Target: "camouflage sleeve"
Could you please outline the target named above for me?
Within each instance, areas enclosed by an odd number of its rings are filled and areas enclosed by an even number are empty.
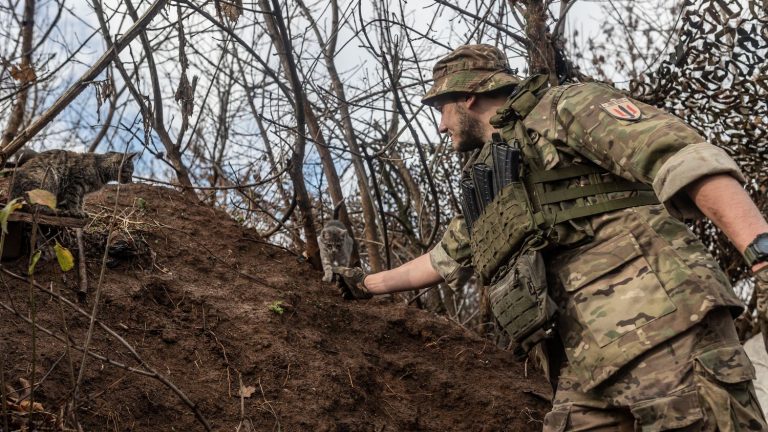
[[[468,234],[464,220],[462,216],[458,216],[451,221],[439,244],[436,245],[429,253],[431,265],[445,280],[451,287],[455,288],[463,284],[470,279],[474,271],[471,265],[471,253]]]
[[[686,194],[677,194],[687,185],[702,177],[715,174],[727,173],[743,181],[743,177],[734,161],[718,148],[707,143],[700,134],[677,117],[661,109],[627,98],[624,94],[609,86],[593,83],[584,83],[565,87],[552,93],[556,124],[552,131],[554,140],[558,140],[589,159],[616,174],[633,181],[640,181],[652,185],[656,193],[672,214],[681,218],[701,215]]]
[[[706,176],[716,174],[729,174],[742,183],[747,182],[736,163],[723,149],[705,142],[687,145],[667,159],[660,168],[653,181],[653,187],[660,201],[665,204],[671,215],[683,219],[696,219],[704,216],[686,193],[680,193],[685,187]]]

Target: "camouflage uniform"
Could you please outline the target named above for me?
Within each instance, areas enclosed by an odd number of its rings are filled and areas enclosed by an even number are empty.
[[[751,383],[756,374],[735,333],[732,317],[740,313],[743,305],[734,294],[725,275],[701,243],[680,220],[702,216],[683,189],[700,178],[715,174],[728,174],[743,182],[744,178],[734,161],[678,118],[652,106],[633,101],[609,86],[590,83],[549,88],[522,122],[538,156],[548,170],[591,162],[606,170],[602,176],[649,184],[661,203],[613,211],[556,225],[557,246],[545,251],[549,289],[560,310],[557,327],[564,354],[552,410],[545,418],[544,431],[583,430],[768,430]],[[450,283],[467,276],[472,265],[472,253],[464,219],[458,216],[451,222],[440,244],[429,253],[433,267]],[[439,79],[424,99],[428,105],[437,96],[452,92],[472,92],[470,84],[451,87]],[[609,112],[617,104],[641,111],[640,119],[628,120]],[[455,83],[472,82],[473,70],[454,65]],[[472,57],[473,46],[464,46],[451,53],[455,63],[463,54]],[[583,177],[567,180],[562,190],[595,180]],[[615,197],[644,192],[612,192]]]

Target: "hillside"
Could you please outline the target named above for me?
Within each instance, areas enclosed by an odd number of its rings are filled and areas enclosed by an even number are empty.
[[[215,431],[515,431],[540,428],[550,390],[542,377],[514,360],[513,356],[447,319],[382,298],[361,302],[342,301],[332,285],[321,282],[321,274],[287,251],[262,242],[222,211],[189,202],[175,190],[138,184],[121,187],[118,208],[117,231],[103,280],[98,319],[133,347],[141,358],[188,397]],[[115,361],[131,367],[141,367],[123,344],[97,326],[90,347],[105,359],[89,358],[78,394],[77,418],[84,431],[183,431],[204,430],[191,408],[159,380],[108,364]],[[37,330],[35,347],[35,375],[39,385],[34,397],[44,411],[35,418],[43,431],[62,425],[62,408],[70,396],[83,354],[76,352],[67,357],[67,344]],[[0,308],[0,364],[5,384],[17,390],[31,374],[32,326],[6,308]],[[94,303],[109,218],[115,202],[115,186],[87,197],[86,210],[95,217],[86,230],[89,293],[82,309],[90,311]],[[69,333],[72,345],[83,346],[89,320],[41,290],[36,290],[37,323],[61,336]],[[52,256],[44,256],[37,265],[35,280],[77,304],[77,269],[63,275]],[[1,303],[29,316],[29,284],[4,273]],[[19,275],[27,271],[26,257],[5,266]],[[77,254],[73,235],[65,234],[59,240]],[[11,428],[21,420],[21,412],[8,416]]]

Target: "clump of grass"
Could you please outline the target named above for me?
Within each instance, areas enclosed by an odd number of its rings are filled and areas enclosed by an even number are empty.
[[[269,310],[276,314],[281,315],[284,313],[283,303],[281,300],[277,300],[273,302],[268,306]]]

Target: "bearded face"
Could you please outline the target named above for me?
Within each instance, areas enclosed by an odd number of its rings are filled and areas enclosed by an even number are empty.
[[[481,147],[484,143],[483,133],[483,129],[479,120],[474,117],[468,112],[463,104],[457,104],[455,112],[456,116],[456,126],[451,135],[453,149],[458,152],[465,152],[474,150]]]
[[[451,98],[453,99],[437,102],[435,106],[441,114],[441,119],[439,127],[439,133],[446,134],[451,138],[453,150],[459,152],[464,152],[473,150],[482,147],[484,140],[484,130],[483,126],[475,113],[467,109],[467,99],[457,98]]]

